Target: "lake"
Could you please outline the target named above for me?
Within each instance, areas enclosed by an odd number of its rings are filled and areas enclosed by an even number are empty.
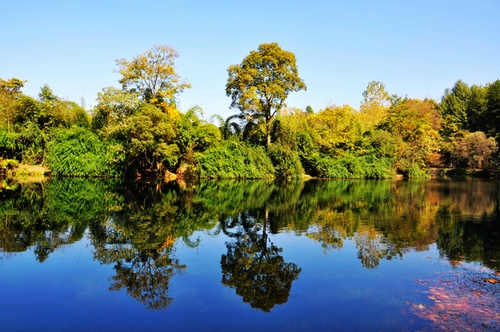
[[[496,180],[430,180],[426,181],[366,180],[314,180],[303,182],[237,181],[168,182],[62,178],[25,184],[3,181],[0,188],[0,330],[5,331],[130,331],[147,330],[193,331],[371,331],[500,330],[500,182]]]

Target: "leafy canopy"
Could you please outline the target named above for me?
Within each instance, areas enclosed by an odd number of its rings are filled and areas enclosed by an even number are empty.
[[[138,93],[144,101],[158,106],[162,104],[167,105],[175,104],[175,96],[191,86],[188,82],[181,80],[181,78],[174,68],[174,60],[179,57],[179,53],[173,48],[167,45],[154,46],[142,54],[137,55],[130,61],[123,58],[115,60],[119,68],[118,72],[123,76],[119,81],[123,87],[133,93]]]
[[[285,101],[290,92],[305,90],[306,86],[302,79],[298,75],[295,56],[292,52],[283,50],[277,43],[260,44],[257,51],[251,51],[249,55],[243,59],[241,64],[230,66],[228,70],[228,80],[226,86],[226,94],[232,98],[231,107],[239,109],[246,119],[250,121],[261,118],[265,119],[266,123],[267,137],[267,143],[270,144],[270,124],[273,117],[282,107],[286,106]]]
[[[376,127],[380,122],[387,115],[387,111],[390,105],[390,95],[386,92],[384,83],[377,81],[372,81],[368,83],[367,89],[362,93],[363,97],[360,107],[360,118],[366,130],[370,130]]]

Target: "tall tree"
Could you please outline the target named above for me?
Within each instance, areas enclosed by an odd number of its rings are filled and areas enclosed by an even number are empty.
[[[466,130],[468,127],[468,116],[467,112],[468,106],[471,96],[471,91],[469,86],[461,80],[458,80],[452,89],[446,89],[439,106],[439,111],[443,119],[442,133],[445,138],[452,138],[459,130]]]
[[[468,126],[467,130],[471,132],[480,131],[486,131],[488,120],[484,117],[487,115],[488,101],[487,94],[488,96],[488,87],[486,86],[472,85],[470,89],[471,95],[469,100],[467,113],[468,119]]]
[[[11,94],[20,93],[22,88],[27,81],[25,79],[24,81],[16,78],[11,78],[10,80],[6,81],[0,78],[0,91],[3,93]]]
[[[22,96],[21,90],[24,85],[25,81],[16,78],[12,78],[7,81],[0,78],[0,126],[5,128],[10,131],[13,123],[17,115],[16,105],[19,96]]]
[[[267,145],[271,144],[271,122],[276,113],[283,107],[286,106],[285,101],[290,93],[296,91],[305,90],[306,86],[302,79],[298,76],[298,72],[295,55],[291,52],[283,50],[277,43],[260,44],[257,51],[251,51],[249,55],[243,59],[242,63],[237,65],[233,65],[228,68],[228,80],[226,86],[226,94],[232,98],[231,107],[238,109],[247,120],[264,119],[266,125]]]
[[[500,80],[497,80],[488,86],[487,103],[487,118],[486,118],[489,128],[489,135],[494,136],[500,143]]]
[[[119,67],[118,72],[123,76],[119,81],[122,85],[124,89],[138,93],[144,101],[153,104],[166,107],[175,105],[175,97],[185,89],[192,87],[187,81],[183,81],[178,73],[174,69],[174,60],[179,57],[179,53],[173,48],[167,45],[154,46],[142,54],[137,55],[130,61],[123,59],[117,59],[116,62]]]
[[[363,100],[360,107],[360,117],[363,124],[367,130],[372,129],[384,118],[390,105],[390,96],[386,91],[383,83],[378,81],[373,81],[368,83],[367,90],[363,92]]]

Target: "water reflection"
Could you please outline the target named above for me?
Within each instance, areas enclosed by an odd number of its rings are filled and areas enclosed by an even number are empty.
[[[56,250],[80,240],[83,236],[89,221],[94,219],[104,206],[94,193],[99,193],[101,188],[94,183],[79,179],[73,181],[51,181],[47,183],[29,183],[13,186],[9,189],[0,190],[1,203],[0,208],[0,215],[2,219],[0,223],[0,247],[5,252],[12,253],[25,251],[31,248],[34,252],[37,261],[43,262]]]
[[[110,278],[111,283],[110,290],[115,291],[125,289],[128,295],[145,305],[147,309],[164,309],[170,305],[173,300],[168,293],[170,280],[173,276],[183,274],[187,267],[176,258],[174,245],[178,239],[183,239],[186,244],[191,247],[198,247],[199,241],[191,239],[190,235],[196,230],[214,228],[214,223],[203,214],[197,214],[190,206],[189,192],[180,192],[179,188],[170,184],[166,184],[142,182],[134,182],[115,191],[108,202],[103,221],[89,224],[91,242],[94,247],[94,258],[104,264],[113,264],[116,275]]]
[[[354,241],[357,251],[357,258],[363,267],[376,269],[382,260],[401,259],[408,252],[426,250],[435,243],[443,257],[452,261],[478,262],[494,269],[500,267],[499,181],[493,181],[316,181],[289,183],[258,181],[210,181],[198,183],[126,182],[117,180],[53,179],[45,183],[10,184],[0,188],[0,251],[3,260],[28,249],[33,251],[38,262],[49,260],[52,253],[88,236],[92,247],[95,261],[114,266],[115,275],[110,278],[110,290],[123,290],[150,309],[164,309],[174,301],[168,293],[171,278],[187,271],[188,267],[176,255],[176,243],[181,241],[189,247],[197,247],[200,243],[192,234],[197,231],[227,235],[226,252],[221,252],[222,283],[233,288],[250,306],[266,311],[287,301],[293,281],[298,278],[302,268],[291,262],[286,262],[280,245],[271,242],[269,235],[286,231],[305,236],[322,247],[326,254],[342,249],[346,241]]]
[[[222,223],[223,232],[233,240],[226,243],[227,253],[221,256],[222,280],[223,285],[236,289],[236,294],[242,297],[244,302],[249,303],[252,307],[268,312],[277,304],[283,304],[287,302],[293,281],[297,279],[301,270],[295,263],[286,263],[281,255],[282,249],[273,244],[269,238],[267,232],[269,213],[265,210],[262,224],[256,219],[242,215],[235,220],[227,220]]]

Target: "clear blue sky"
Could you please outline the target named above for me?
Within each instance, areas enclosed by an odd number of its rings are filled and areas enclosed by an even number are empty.
[[[96,93],[109,86],[119,87],[115,59],[122,58],[130,59],[155,45],[167,44],[179,50],[180,56],[175,63],[179,74],[191,82],[193,87],[180,95],[180,108],[184,111],[194,105],[201,105],[208,117],[215,113],[226,116],[236,112],[229,109],[230,99],[224,95],[228,66],[238,63],[261,43],[276,42],[284,49],[295,53],[300,74],[307,86],[307,91],[290,94],[287,105],[303,108],[310,104],[316,111],[332,103],[339,105],[348,104],[358,109],[368,82],[376,80],[384,83],[389,93],[414,98],[432,98],[439,101],[444,91],[460,79],[469,84],[485,84],[500,79],[500,0],[418,0],[274,1],[270,0],[234,1],[207,0],[159,1],[90,0],[84,1],[26,1],[0,1],[0,79],[16,77],[28,81],[23,90],[28,95],[37,96],[41,86],[47,83],[57,96],[78,102],[84,96],[87,108],[95,103]]]

